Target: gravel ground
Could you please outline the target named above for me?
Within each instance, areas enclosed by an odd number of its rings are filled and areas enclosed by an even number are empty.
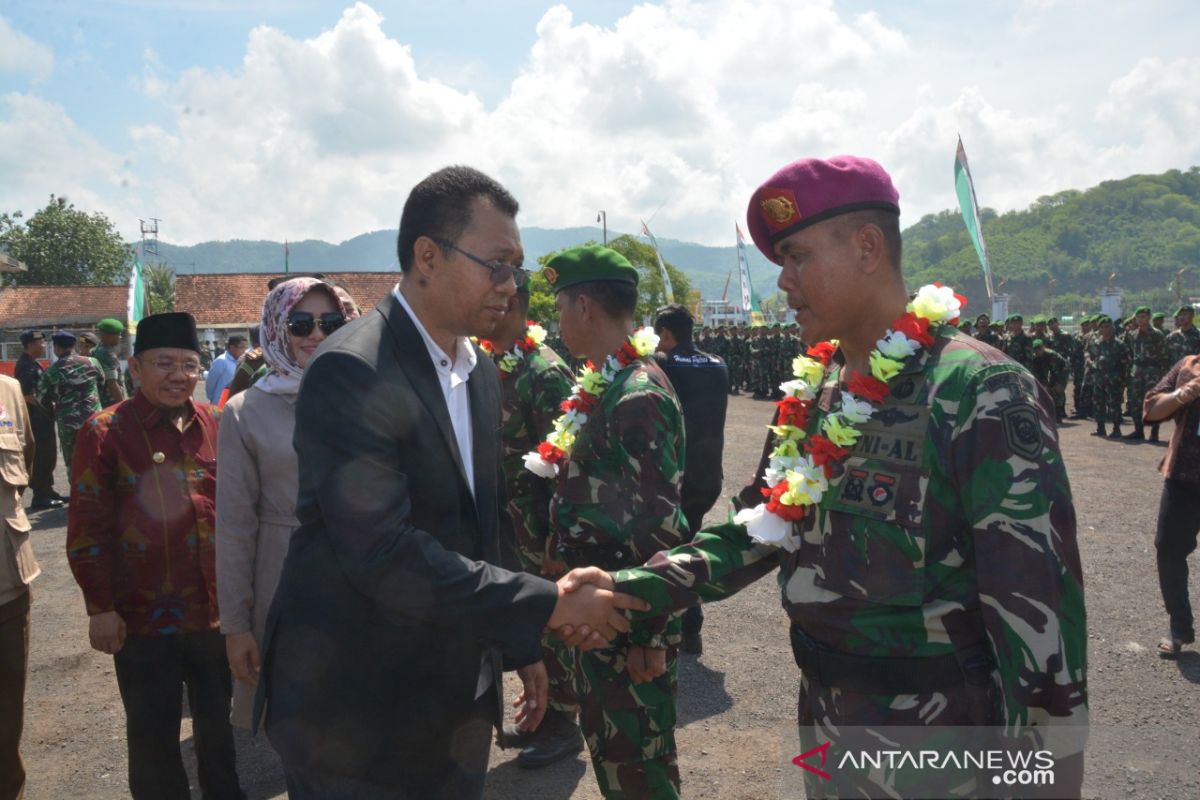
[[[1155,576],[1153,539],[1160,484],[1155,468],[1165,447],[1097,440],[1089,435],[1090,423],[1065,424],[1062,441],[1077,506],[1090,621],[1091,731],[1085,795],[1103,798],[1200,798],[1200,754],[1195,746],[1200,704],[1200,654],[1189,652],[1176,662],[1159,660],[1153,649],[1166,627]],[[704,656],[681,658],[678,739],[685,797],[776,798],[796,797],[796,769],[788,760],[797,753],[794,722],[798,677],[787,645],[786,622],[774,580],[766,579],[706,611]],[[82,602],[64,558],[66,512],[50,511],[34,516],[34,544],[44,572],[35,584],[31,659],[23,750],[29,774],[28,799],[127,797],[123,716],[110,658],[89,649]],[[599,798],[588,764],[582,757],[531,774],[516,768],[513,751],[493,750],[487,796],[497,798]],[[731,400],[724,462],[728,487],[737,488],[753,472],[771,405],[740,397]],[[285,797],[282,777],[272,751],[263,740],[238,735],[239,770],[249,798]],[[184,751],[191,753],[190,723],[184,719]],[[709,519],[723,515],[729,490]],[[1193,582],[1193,603],[1199,603],[1200,582]],[[509,677],[508,696],[515,696],[515,682]],[[60,465],[59,488],[66,486]]]

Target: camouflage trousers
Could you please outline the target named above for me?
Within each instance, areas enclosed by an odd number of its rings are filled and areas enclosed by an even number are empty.
[[[648,798],[671,800],[679,797],[680,780],[674,734],[678,667],[676,647],[667,649],[667,671],[655,680],[633,685],[626,671],[626,658],[630,647],[628,635],[620,635],[609,647],[586,652],[574,650],[574,673],[580,708],[580,724],[590,753],[597,782],[603,796],[609,800]]]
[[[1100,423],[1120,423],[1121,415],[1123,388],[1122,382],[1096,380],[1089,385],[1091,396],[1092,407],[1096,421]]]
[[[72,468],[72,459],[75,443],[77,433],[77,429],[67,427],[59,423],[57,427],[58,437],[66,471],[68,476],[68,486],[71,482]]]
[[[1074,370],[1072,375],[1073,393],[1073,403],[1076,413],[1090,414],[1090,388],[1085,385],[1083,379],[1083,373],[1082,369]]]
[[[1154,372],[1144,372],[1130,376],[1127,392],[1126,412],[1136,423],[1141,420],[1144,397],[1158,383],[1162,376]]]

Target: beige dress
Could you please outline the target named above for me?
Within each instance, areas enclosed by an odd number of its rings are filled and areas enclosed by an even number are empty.
[[[298,486],[298,461],[293,446],[296,394],[270,394],[254,386],[228,400],[221,418],[217,457],[216,564],[221,633],[227,634],[253,632],[261,652],[267,614],[278,583],[292,533],[299,526],[294,513]],[[239,727],[250,728],[255,689],[234,679],[232,722]]]

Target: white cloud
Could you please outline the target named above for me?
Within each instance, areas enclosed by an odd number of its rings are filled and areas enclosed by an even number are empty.
[[[36,80],[43,80],[49,76],[53,69],[54,57],[51,49],[11,27],[4,17],[0,16],[0,73],[29,74]]]
[[[659,236],[727,243],[755,184],[792,158],[851,152],[876,157],[895,175],[908,225],[929,211],[953,207],[952,160],[956,133],[965,137],[983,204],[1004,210],[1026,206],[1039,195],[1116,176],[1198,163],[1200,59],[1122,61],[1126,74],[1106,73],[1068,100],[1039,101],[1038,82],[1047,79],[1014,54],[1001,71],[993,68],[1007,44],[1001,32],[991,51],[930,51],[902,28],[905,18],[884,13],[845,15],[828,0],[806,2],[669,0],[635,6],[609,28],[578,22],[564,4],[548,9],[536,27],[536,40],[500,100],[489,107],[469,87],[471,70],[440,74],[418,70],[409,46],[386,35],[379,13],[361,2],[347,9],[330,29],[304,40],[265,25],[250,31],[241,63],[229,71],[199,67],[169,77],[153,51],[147,50],[135,86],[163,106],[154,123],[132,126],[130,152],[115,154],[88,138],[62,109],[28,95],[8,95],[0,105],[0,143],[33,149],[29,161],[0,150],[0,172],[11,162],[16,178],[0,190],[4,208],[31,193],[88,191],[108,213],[163,216],[165,238],[175,241],[234,238],[344,238],[395,224],[409,187],[429,172],[448,163],[470,163],[499,177],[521,201],[523,225],[590,225],[598,209],[607,210],[610,229],[633,231],[661,205],[653,226]],[[1023,80],[1030,91],[1006,91]]]

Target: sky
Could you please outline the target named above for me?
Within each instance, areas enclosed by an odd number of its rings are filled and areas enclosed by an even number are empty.
[[[1113,178],[1200,165],[1200,5],[1192,0],[979,0],[975,2],[830,0],[665,0],[661,2],[490,0],[323,2],[316,0],[7,0],[0,8],[0,211],[35,211],[54,193],[110,217],[125,237],[136,238],[139,218],[159,217],[161,239],[180,244],[229,239],[341,240],[395,225],[410,187],[447,163],[469,163],[500,179],[520,201],[522,226],[590,226],[604,209],[610,229],[636,232],[645,218],[658,237],[731,245],[751,191],[778,168],[795,159],[851,153],[875,158],[889,170],[900,192],[903,226],[955,205],[952,168],[957,134],[964,138],[981,204],[1002,211],[1026,208],[1040,196]]]

